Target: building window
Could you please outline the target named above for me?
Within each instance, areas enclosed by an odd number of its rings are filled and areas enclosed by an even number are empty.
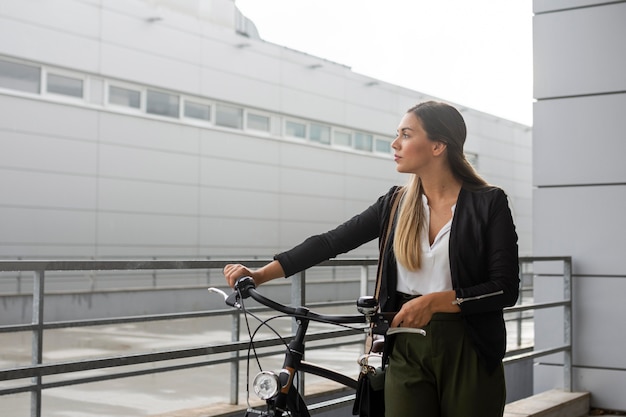
[[[140,91],[114,86],[109,86],[109,103],[126,107],[134,108],[139,109],[141,106],[141,93]]]
[[[0,61],[0,88],[6,88],[26,92],[40,94],[41,70],[39,67],[1,60]]]
[[[334,145],[351,147],[352,145],[352,139],[351,134],[346,132],[340,131],[335,131],[333,135],[333,143]]]
[[[373,149],[373,136],[368,134],[360,133],[355,133],[354,138],[354,148],[359,150],[370,151],[370,153]]]
[[[243,109],[241,108],[223,105],[218,104],[216,107],[216,124],[220,126],[233,128],[238,129],[243,129]]]
[[[191,101],[185,100],[184,107],[184,117],[207,121],[211,121],[211,106],[207,104],[204,104]]]
[[[310,137],[309,137],[311,141],[317,142],[325,144],[330,144],[331,136],[331,130],[329,126],[320,125],[316,124],[311,124],[310,129]]]
[[[146,109],[147,113],[169,117],[179,117],[179,96],[166,93],[149,90],[147,92],[147,100]]]
[[[301,138],[306,138],[306,124],[298,122],[287,120],[285,126],[285,132],[286,136]]]
[[[83,80],[81,79],[55,74],[48,74],[47,79],[47,92],[57,94],[74,97],[83,98]]]
[[[270,132],[270,118],[267,116],[251,113],[247,113],[247,121],[246,128],[266,132]]]
[[[375,143],[375,151],[381,153],[390,154],[391,152],[391,141],[386,139],[376,138]]]

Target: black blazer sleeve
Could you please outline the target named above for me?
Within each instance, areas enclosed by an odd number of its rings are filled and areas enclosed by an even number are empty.
[[[390,198],[397,187],[393,187],[388,193],[380,197],[377,201],[362,212],[332,230],[308,238],[290,250],[278,254],[274,257],[281,265],[287,277],[311,267],[340,254],[345,253],[379,237],[381,232],[383,221],[388,215]]]

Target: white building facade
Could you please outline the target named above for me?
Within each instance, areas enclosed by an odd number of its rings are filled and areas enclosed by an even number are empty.
[[[352,72],[349,67],[260,40],[253,24],[239,13],[233,1],[61,0],[51,2],[0,0],[0,233],[0,259],[72,258],[217,257],[268,257],[295,244],[311,234],[323,232],[364,209],[393,185],[407,180],[396,172],[389,145],[401,116],[412,105],[432,97]],[[460,106],[468,126],[467,154],[487,180],[507,190],[517,224],[522,255],[532,254],[531,128]],[[376,256],[375,241],[349,256]]]
[[[623,258],[626,251],[626,168],[623,160],[626,153],[626,143],[623,122],[626,105],[626,2],[579,0],[534,0],[534,63],[535,75],[534,138],[533,249],[536,256],[554,256],[571,255],[573,262],[573,390],[591,392],[592,406],[626,411],[626,368],[623,295],[626,291],[626,268]],[[562,357],[557,355],[541,361],[534,369],[536,393],[562,384]],[[562,314],[544,314],[536,327],[536,346],[540,348],[560,343]],[[562,287],[548,275],[535,280],[537,298],[555,300],[563,297]]]

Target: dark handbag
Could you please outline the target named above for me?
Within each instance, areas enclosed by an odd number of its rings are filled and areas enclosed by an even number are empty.
[[[384,386],[385,370],[382,368],[374,368],[368,365],[366,370],[361,372],[358,379],[355,401],[353,407],[352,414],[361,417],[384,417],[385,412],[384,399]]]

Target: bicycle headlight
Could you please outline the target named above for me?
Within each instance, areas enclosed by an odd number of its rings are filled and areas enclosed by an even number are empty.
[[[277,375],[270,371],[263,371],[256,375],[253,381],[253,388],[256,395],[261,399],[266,400],[274,397],[278,394],[280,387],[279,379]]]

